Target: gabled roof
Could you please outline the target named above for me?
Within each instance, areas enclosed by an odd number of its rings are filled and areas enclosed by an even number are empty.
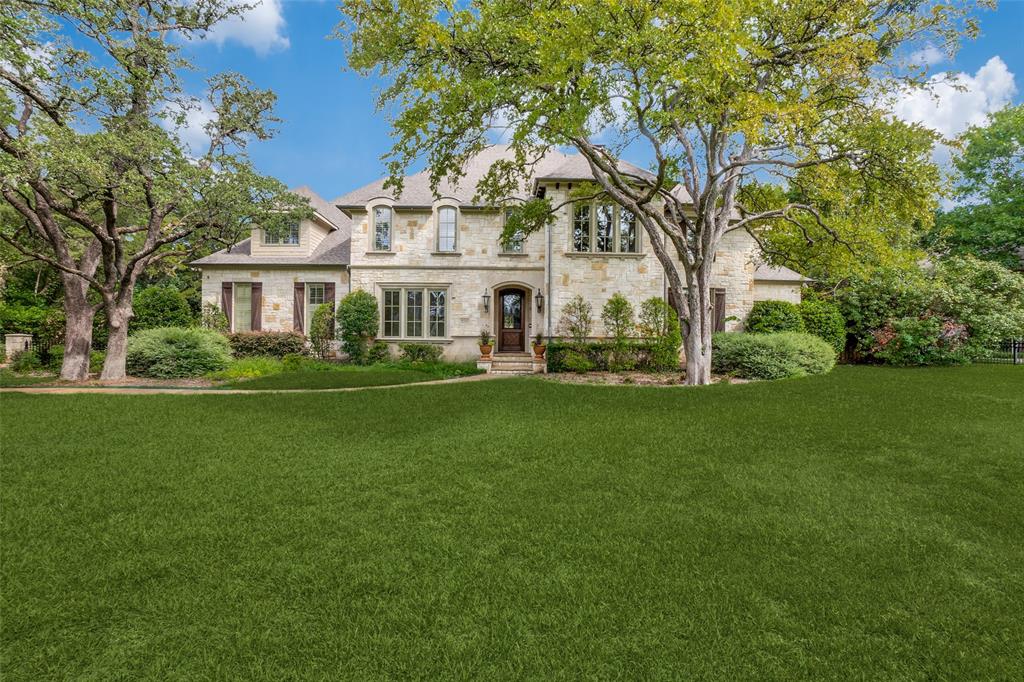
[[[382,178],[337,198],[332,203],[344,210],[362,209],[374,199],[385,198],[395,202],[398,207],[428,207],[441,198],[453,199],[465,205],[472,205],[479,184],[494,163],[499,160],[513,158],[513,153],[509,145],[491,145],[470,159],[466,164],[464,176],[455,184],[443,180],[438,188],[438,197],[430,188],[429,171],[423,171],[405,177],[403,190],[400,196],[395,196],[393,189],[384,189],[386,178]],[[586,158],[579,154],[566,154],[557,150],[550,150],[534,167],[534,181],[575,180],[592,180],[593,176]],[[622,174],[645,179],[653,179],[655,175],[629,162],[619,161],[618,166]],[[525,199],[533,194],[533,182],[521,184],[515,198]]]
[[[758,263],[755,270],[754,277],[755,281],[799,282],[812,281],[808,278],[785,266],[772,266],[762,263]]]
[[[311,206],[318,215],[327,223],[336,229],[342,229],[350,227],[350,219],[338,210],[336,206],[319,196],[317,193],[307,186],[304,185],[290,190],[293,193],[308,199]]]

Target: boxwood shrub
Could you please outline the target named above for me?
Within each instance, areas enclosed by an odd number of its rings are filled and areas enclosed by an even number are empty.
[[[804,324],[798,307],[794,304],[786,301],[776,300],[766,300],[764,301],[756,301],[753,305],[746,321],[746,331],[754,333],[795,332],[804,332]]]
[[[166,327],[140,331],[129,337],[126,364],[128,373],[135,376],[158,378],[176,378],[193,377],[224,370],[229,366],[231,359],[231,350],[227,339],[217,331],[199,328]]]
[[[817,337],[809,334],[792,332],[761,334],[723,332],[713,335],[712,369],[716,373],[750,379],[777,379],[827,373],[834,367],[836,354],[832,345]]]
[[[441,347],[435,344],[409,342],[398,344],[401,351],[400,359],[409,362],[437,362],[441,357],[443,351]]]
[[[553,340],[547,344],[546,358],[549,372],[621,371],[627,369],[641,371],[670,371],[678,368],[678,359],[674,363],[666,357],[663,345],[657,340],[637,340],[621,342],[609,341],[582,342]]]
[[[232,334],[228,337],[231,349],[236,357],[271,357],[280,359],[289,354],[304,354],[306,350],[306,340],[301,334],[290,332],[244,332]]]

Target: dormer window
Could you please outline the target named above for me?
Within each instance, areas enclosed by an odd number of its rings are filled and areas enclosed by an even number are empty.
[[[457,231],[457,222],[458,212],[456,208],[449,206],[443,206],[438,209],[438,224],[437,251],[442,252],[454,252],[456,249]]]
[[[263,232],[263,243],[266,245],[299,245],[300,226],[297,222],[289,226],[288,230],[280,234],[272,234],[265,230]]]
[[[378,251],[392,251],[392,208],[385,206],[378,206],[373,209],[373,250]]]

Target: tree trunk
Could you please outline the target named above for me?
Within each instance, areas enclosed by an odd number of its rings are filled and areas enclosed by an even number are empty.
[[[60,378],[67,381],[80,381],[88,379],[93,328],[94,311],[87,298],[88,283],[75,275],[63,273],[65,323],[63,364],[61,369]]]
[[[711,337],[714,325],[711,303],[710,272],[704,272],[704,267],[699,267],[687,290],[686,301],[689,318],[686,322],[684,340],[686,370],[685,381],[686,385],[706,385],[711,383],[711,360],[712,354]]]
[[[126,356],[128,333],[128,323],[132,315],[131,294],[126,298],[120,297],[112,304],[106,306],[106,310],[109,334],[105,360],[100,379],[105,380],[114,380],[126,378]]]

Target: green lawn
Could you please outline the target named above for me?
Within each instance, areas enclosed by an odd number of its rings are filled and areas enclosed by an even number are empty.
[[[978,366],[921,370],[840,367],[825,377],[694,389],[564,385],[530,378],[352,393],[279,395],[1,396],[2,679],[581,679],[1022,679],[1024,668],[1024,367]]]
[[[225,388],[254,390],[329,389],[392,385],[435,380],[439,377],[425,372],[409,369],[345,366],[344,369],[321,371],[314,370],[285,372],[249,379],[231,381],[224,385]]]

